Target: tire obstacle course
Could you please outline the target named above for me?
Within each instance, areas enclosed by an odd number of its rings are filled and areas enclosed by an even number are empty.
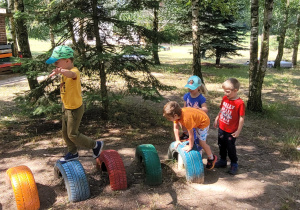
[[[20,210],[27,210],[25,209],[35,210],[40,208],[40,202],[37,187],[35,182],[34,177],[31,171],[27,166],[22,165],[16,167],[10,168],[6,171],[7,177],[10,179],[11,185],[13,189],[16,202],[17,209]]]
[[[97,168],[101,170],[101,172],[108,172],[110,183],[111,189],[114,190],[123,190],[127,189],[127,180],[125,168],[122,160],[120,156],[117,151],[113,150],[103,150],[98,158],[96,159],[97,163]]]
[[[141,144],[143,145],[139,145],[136,149],[135,158],[139,165],[143,167],[145,174],[145,183],[149,185],[158,185],[162,183],[162,172],[160,160],[158,156],[158,154],[155,148],[152,144]]]
[[[183,162],[183,164],[186,170],[186,180],[189,182],[203,184],[204,182],[204,170],[202,158],[201,153],[197,150],[195,144],[192,150],[188,152],[186,152],[182,149],[188,144],[188,141],[186,141],[181,144],[180,143],[176,149],[175,146],[175,142],[172,142],[169,147],[168,152],[168,158],[171,159],[175,159],[179,160],[181,158]]]
[[[63,179],[68,194],[68,198],[70,202],[84,201],[90,197],[90,189],[87,176],[83,167],[78,160],[74,160],[62,163],[58,160],[54,166],[54,174],[56,178]],[[39,195],[33,175],[30,169],[26,166],[16,166],[18,167],[9,168],[6,172],[7,176],[10,180],[14,193],[17,206],[17,209],[39,209],[40,207]],[[182,159],[182,168],[185,167],[186,171],[186,180],[189,182],[202,184],[204,181],[204,170],[201,153],[197,150],[195,144],[192,150],[187,153],[183,149],[188,142],[189,141],[179,144],[177,148],[175,148],[175,142],[171,143],[168,150],[168,159]],[[96,160],[98,169],[102,172],[108,172],[110,184],[112,190],[123,190],[127,189],[127,179],[126,172],[123,161],[117,151],[113,150],[103,150],[100,155]],[[142,166],[145,176],[145,184],[150,185],[160,185],[162,182],[162,170],[160,160],[157,152],[155,148],[152,144],[143,144],[136,147],[135,159],[140,166]]]

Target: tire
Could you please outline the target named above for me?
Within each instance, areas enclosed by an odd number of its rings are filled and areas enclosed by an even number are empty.
[[[201,184],[204,183],[204,169],[203,164],[202,157],[200,153],[197,149],[195,145],[192,150],[188,152],[188,153],[183,150],[184,146],[188,144],[188,142],[185,142],[181,144],[180,143],[176,149],[175,148],[175,142],[172,142],[169,147],[168,152],[168,158],[171,159],[177,159],[178,161],[178,155],[180,155],[183,161],[184,165],[186,169],[186,179],[188,182],[197,183]]]
[[[97,168],[98,168],[102,171],[107,171],[109,176],[110,184],[112,190],[123,190],[127,189],[127,181],[126,172],[123,161],[117,151],[113,150],[105,150],[101,152],[100,156],[96,159],[97,163]]]
[[[152,144],[142,144],[144,145],[139,145],[136,149],[135,157],[138,164],[142,166],[144,170],[145,174],[145,183],[148,185],[158,185],[162,183],[162,172],[160,160],[158,156],[158,154],[155,148]]]
[[[68,195],[69,201],[72,202],[76,202],[85,200],[89,198],[90,196],[90,190],[88,180],[85,173],[84,169],[81,164],[78,160],[69,161],[64,163],[62,163],[58,160],[55,165],[54,168],[55,177],[63,178]]]
[[[22,210],[28,209],[32,210],[39,209],[40,207],[40,202],[37,187],[32,173],[30,169],[26,166],[21,165],[23,166],[12,167],[14,168],[9,168],[6,172],[7,175],[10,180],[12,188],[13,189],[16,202],[17,209]]]

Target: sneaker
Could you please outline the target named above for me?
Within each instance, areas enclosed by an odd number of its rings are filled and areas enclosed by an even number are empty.
[[[220,159],[216,162],[215,167],[216,168],[226,168],[227,166],[227,160],[221,159]]]
[[[231,163],[231,167],[228,172],[228,173],[232,175],[236,175],[238,170],[238,164],[236,163]]]
[[[69,152],[70,153],[67,153],[64,157],[60,159],[60,162],[63,163],[74,160],[78,159],[79,157],[78,153],[74,154],[73,154]]]
[[[213,160],[207,159],[207,163],[206,168],[209,170],[213,169],[217,160],[217,156],[215,155],[213,155],[214,159]]]
[[[189,139],[189,135],[185,133],[182,133],[180,136],[180,140],[188,140]]]
[[[95,159],[99,157],[104,145],[104,142],[102,141],[98,141],[96,142],[97,146],[97,147],[93,149],[93,156]]]

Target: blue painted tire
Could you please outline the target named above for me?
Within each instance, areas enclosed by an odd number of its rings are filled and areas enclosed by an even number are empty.
[[[145,173],[145,183],[148,185],[158,185],[162,183],[162,172],[160,160],[157,152],[155,148],[152,144],[142,144],[144,145],[139,145],[136,149],[135,157],[138,164],[142,165],[143,168]]]
[[[63,163],[62,163],[58,160],[55,165],[54,168],[54,172],[56,177],[59,178],[63,178],[68,195],[69,201],[72,202],[76,202],[85,200],[89,198],[90,196],[90,189],[87,177],[86,176],[84,169],[80,162],[77,160],[70,161]]]
[[[168,158],[171,159],[177,159],[178,161],[178,155],[180,155],[182,159],[185,166],[186,172],[186,180],[189,182],[202,184],[204,181],[204,168],[201,154],[200,153],[197,149],[195,145],[192,150],[187,153],[182,149],[190,142],[183,142],[181,145],[180,143],[176,149],[175,148],[175,142],[172,142],[169,147],[168,154]]]

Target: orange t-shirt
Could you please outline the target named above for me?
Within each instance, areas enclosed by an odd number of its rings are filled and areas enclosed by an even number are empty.
[[[190,130],[194,128],[198,128],[203,129],[209,126],[210,124],[210,120],[207,114],[203,111],[202,110],[190,107],[186,107],[182,108],[182,113],[179,120],[174,121],[174,123],[176,123],[180,122],[182,126],[183,126],[188,130]]]

